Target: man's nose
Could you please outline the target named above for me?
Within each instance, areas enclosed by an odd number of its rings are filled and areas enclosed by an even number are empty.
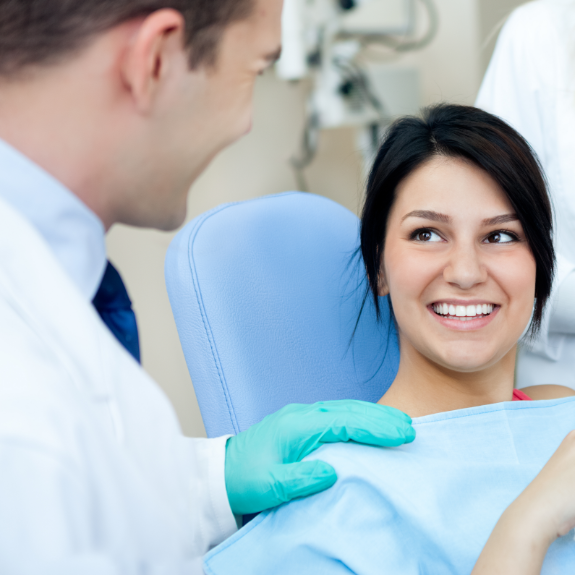
[[[463,245],[454,246],[449,255],[449,260],[444,270],[443,274],[445,281],[462,289],[467,290],[478,284],[485,282],[487,278],[487,270],[482,260],[479,247],[474,245],[471,242]]]

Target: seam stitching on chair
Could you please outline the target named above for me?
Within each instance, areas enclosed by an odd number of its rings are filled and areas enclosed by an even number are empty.
[[[247,203],[264,199],[270,199],[275,197],[300,193],[292,191],[263,197],[254,198],[250,200],[242,202],[231,202],[215,208],[204,214],[195,225],[189,236],[189,243],[188,256],[191,270],[192,282],[200,310],[202,320],[219,378],[226,405],[234,430],[236,434],[240,432],[239,426],[233,405],[223,369],[211,327],[207,318],[205,307],[199,286],[198,273],[192,257],[192,252],[196,236],[203,225],[209,218],[226,209],[243,203]]]
[[[199,286],[198,273],[192,255],[195,240],[199,231],[203,225],[208,219],[224,210],[237,205],[248,203],[301,193],[297,191],[289,191],[267,196],[259,197],[244,201],[235,202],[231,202],[215,208],[207,212],[198,220],[190,234],[189,238],[188,255],[194,289],[200,310],[201,317],[219,377],[227,408],[235,433],[239,433],[240,431],[237,419],[221,362],[211,327],[207,315]],[[313,197],[312,193],[309,197]]]
[[[227,204],[209,212],[199,221],[190,235],[188,255],[194,289],[199,306],[200,313],[206,334],[220,381],[221,388],[223,392],[229,416],[235,433],[239,433],[239,427],[235,413],[233,408],[229,391],[217,349],[215,343],[213,333],[206,314],[204,302],[199,287],[199,283],[197,271],[192,255],[194,245],[194,241],[199,231],[205,222],[213,215],[239,202]]]

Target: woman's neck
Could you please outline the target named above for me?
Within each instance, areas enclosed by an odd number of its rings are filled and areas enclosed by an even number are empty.
[[[495,365],[476,372],[469,373],[450,370],[432,362],[414,350],[410,353],[402,353],[398,373],[393,383],[378,403],[397,408],[413,417],[512,400],[513,393],[516,347]]]

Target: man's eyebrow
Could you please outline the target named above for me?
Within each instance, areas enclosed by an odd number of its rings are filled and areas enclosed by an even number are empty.
[[[282,48],[281,46],[273,52],[270,53],[265,56],[263,58],[271,64],[275,63],[280,57],[282,52]]]
[[[449,223],[452,219],[447,215],[429,210],[415,210],[410,212],[402,218],[402,222],[410,217],[414,217],[426,219],[445,223]]]
[[[510,222],[519,220],[517,214],[513,213],[508,213],[510,214],[505,214],[483,220],[482,223],[485,226],[497,225]]]

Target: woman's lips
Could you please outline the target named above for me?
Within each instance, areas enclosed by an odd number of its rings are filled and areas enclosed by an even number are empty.
[[[500,306],[496,304],[485,304],[487,303],[465,305],[441,302],[437,302],[426,306],[435,319],[447,328],[467,331],[481,329],[490,323],[498,313]]]
[[[489,315],[493,310],[496,304],[490,303],[474,303],[468,304],[444,302],[437,302],[432,304],[433,310],[439,315],[464,318],[485,315]]]

